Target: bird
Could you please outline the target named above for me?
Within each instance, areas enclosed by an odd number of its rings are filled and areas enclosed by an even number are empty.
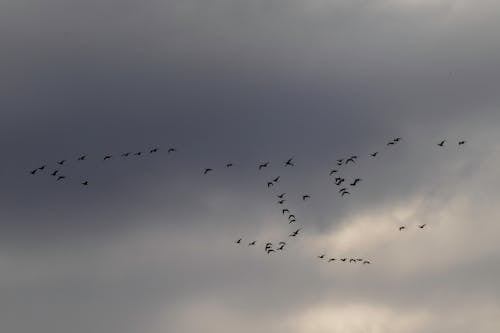
[[[31,171],[30,172],[31,175],[33,175],[39,170],[37,169],[39,168],[35,169]]]
[[[378,154],[378,152],[376,152],[369,154],[373,157],[376,157]]]
[[[340,259],[341,261],[345,262],[347,259],[348,258],[344,258]]]
[[[81,183],[83,186],[88,186],[88,181],[85,181]]]
[[[316,257],[320,258],[318,259],[323,259],[325,256],[325,254],[322,254]]]
[[[277,195],[278,198],[283,199],[286,194],[287,193],[282,193],[279,195]]]
[[[427,224],[424,224],[417,226],[421,229],[423,229],[426,225]]]
[[[275,252],[275,250],[270,248],[271,249],[267,249],[267,253],[269,254],[273,252]]]
[[[393,142],[397,142],[401,141],[401,138],[399,137],[396,138],[395,139],[394,137]]]
[[[310,195],[306,194],[302,196],[302,200],[304,201],[308,199],[310,199]]]
[[[302,229],[303,228],[300,228],[296,230],[289,235],[289,237],[296,237],[298,234]]]
[[[328,262],[332,262],[336,260],[336,258],[329,258]]]
[[[177,151],[177,149],[175,148],[169,148],[167,151],[167,153],[172,153]]]
[[[270,162],[265,162],[260,164],[259,164],[258,168],[260,171],[263,167],[264,168],[268,167],[269,163]]]
[[[237,244],[241,244],[242,238],[240,238],[234,242]]]
[[[155,153],[160,149],[158,148],[152,148],[154,149],[150,149],[149,153]]]
[[[59,176],[57,179],[57,181],[67,178],[64,176]]]
[[[338,159],[337,162],[337,166],[341,166],[342,165],[344,160],[342,159]]]
[[[446,141],[447,140],[442,140],[441,142],[437,144],[438,146],[443,147]]]
[[[394,143],[396,142],[391,141],[387,143],[387,146],[392,145],[396,144]]]
[[[337,192],[341,193],[347,191],[347,188],[343,187],[345,188],[342,188]]]
[[[111,155],[106,155],[103,160],[106,160],[111,158],[113,156]]]
[[[352,156],[346,160],[345,163],[346,164],[348,164],[350,162],[355,163],[355,158],[356,160],[357,156]]]
[[[271,242],[267,242],[265,245],[265,248],[266,250],[272,246],[272,243]]]
[[[284,202],[287,200],[285,199],[281,199],[283,200],[279,200],[278,203],[279,204],[281,205],[285,203]]]
[[[288,216],[288,220],[295,219],[296,219],[295,215],[292,214]]]
[[[139,151],[139,152],[134,153],[134,156],[141,156],[142,152]]]
[[[203,175],[205,175],[214,170],[210,168],[205,168],[203,172]]]
[[[332,169],[329,174],[330,176],[333,175],[333,174],[338,172],[338,170],[336,169]]]
[[[362,180],[361,178],[357,178],[349,185],[353,186],[357,186],[355,185]]]
[[[77,160],[82,161],[86,159],[86,155],[81,155],[80,158],[79,156]]]
[[[459,140],[458,143],[458,145],[463,145],[467,142],[464,140]]]
[[[66,162],[66,160],[62,160],[58,162],[57,163],[57,164],[62,165]]]
[[[349,263],[356,262],[356,259],[352,259],[352,257],[349,261]]]
[[[122,152],[121,157],[127,157],[132,153],[128,152],[125,152],[127,153],[123,153]]]
[[[248,246],[254,246],[256,243],[256,241],[253,241],[249,243]]]
[[[56,174],[57,174],[59,170],[54,170],[51,174],[52,176],[56,176]]]
[[[284,242],[280,242],[280,246],[276,249],[279,250],[283,250],[286,243]]]
[[[399,231],[401,231],[405,229],[407,227],[403,226],[400,226],[399,229]]]
[[[340,185],[346,180],[343,178],[340,178],[336,179],[336,185]]]
[[[286,167],[287,166],[294,166],[293,160],[293,156],[292,158],[290,158],[284,163]]]
[[[367,260],[363,261],[363,264],[371,264],[371,262]]]
[[[296,219],[295,218],[288,221],[290,222],[287,223],[291,224],[296,222]]]
[[[233,166],[233,163],[227,163],[226,166],[226,168],[229,168]]]
[[[290,212],[288,208],[287,210],[286,208],[282,210],[282,214],[285,215],[285,213],[289,213]]]
[[[347,191],[345,191],[341,193],[341,196],[344,197],[344,195],[349,194],[351,193]]]
[[[278,176],[272,180],[275,184],[276,183],[279,181],[280,177],[281,176]]]
[[[268,188],[274,186],[274,183],[272,182],[267,182],[267,186]]]
[[[43,165],[39,167],[38,170],[44,170],[47,165]]]

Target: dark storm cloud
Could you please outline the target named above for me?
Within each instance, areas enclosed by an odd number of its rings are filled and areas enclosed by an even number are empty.
[[[1,71],[0,147],[2,152],[0,234],[1,290],[5,291],[1,321],[10,332],[94,332],[178,332],[199,329],[192,317],[198,316],[206,331],[259,330],[310,332],[305,325],[326,307],[336,309],[361,304],[359,317],[386,317],[372,308],[390,308],[387,319],[400,315],[411,323],[415,312],[419,323],[403,329],[408,332],[434,332],[455,329],[458,321],[433,317],[433,310],[492,324],[476,328],[479,333],[499,326],[493,319],[498,310],[497,268],[491,266],[499,254],[489,222],[495,217],[496,184],[494,167],[498,165],[499,47],[497,41],[499,5],[488,0],[467,4],[451,1],[174,1],[121,2],[111,0],[74,3],[58,1],[6,1],[0,5]],[[231,247],[235,238],[281,240],[290,232],[265,181],[281,174],[280,188],[292,195],[290,201],[306,231],[303,240],[291,244],[288,256],[274,257]],[[348,177],[364,178],[352,199],[340,201],[328,174],[336,159],[355,153],[361,156],[359,164],[346,170]],[[318,267],[315,256],[322,251],[373,257],[375,264],[368,270]],[[405,240],[376,230],[424,221],[436,227],[424,240],[409,232]],[[67,181],[58,185],[49,175],[29,176],[30,169],[68,158]],[[125,151],[144,151],[159,145],[159,153],[124,161],[116,156]],[[403,136],[402,144],[389,150],[384,144],[395,136]],[[293,155],[298,166],[286,170],[281,163]],[[271,168],[258,173],[257,162],[270,160]],[[448,137],[450,146],[442,152],[435,144]],[[467,138],[466,150],[457,150],[456,140]],[[74,160],[85,152],[90,160],[79,164]],[[299,197],[309,192],[313,199],[305,205]],[[211,176],[201,176],[204,167],[216,169]],[[368,153],[379,150],[380,158],[370,161]],[[172,145],[180,150],[173,155],[165,151]],[[87,189],[78,184],[86,178],[91,183]],[[101,161],[108,152],[115,156],[111,161]],[[223,169],[228,161],[236,163],[234,169]],[[478,219],[477,230],[466,222]]]

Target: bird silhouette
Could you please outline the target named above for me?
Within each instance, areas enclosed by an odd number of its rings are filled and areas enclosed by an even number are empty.
[[[142,152],[140,151],[135,153],[134,152],[134,156],[141,156]]]
[[[396,142],[391,141],[387,143],[387,146],[392,145],[396,144],[394,143]]]
[[[300,228],[296,230],[289,235],[289,237],[296,237],[298,234],[302,229],[303,228]]]
[[[356,160],[357,156],[352,156],[346,160],[345,163],[346,164],[350,163],[348,162],[355,163],[355,158]]]
[[[288,220],[295,219],[296,219],[295,215],[292,214],[288,216]]]
[[[81,156],[76,160],[82,161],[86,159],[86,155],[83,155]]]
[[[149,153],[152,154],[150,153],[154,153],[158,152],[159,148],[152,148],[154,149],[150,149]]]
[[[285,203],[284,202],[287,200],[285,199],[281,199],[283,200],[279,200],[278,203],[279,204],[281,205]]]
[[[233,166],[233,163],[227,163],[226,166],[226,168],[229,168]]]
[[[280,177],[281,176],[278,176],[272,180],[275,184],[276,183],[279,181]]]
[[[356,262],[356,259],[352,259],[352,257],[349,261],[349,263]]]
[[[423,229],[426,225],[427,224],[424,224],[417,226],[421,229]]]
[[[44,170],[45,169],[47,165],[43,165],[39,167],[38,170]]]
[[[102,159],[104,160],[111,159],[112,155],[107,155]]]
[[[335,181],[335,184],[338,186],[342,184],[345,180],[344,178],[338,177],[337,177]]]
[[[323,259],[325,256],[325,254],[322,254],[316,257],[320,258],[318,259]]]
[[[341,193],[347,191],[347,188],[343,187],[345,188],[342,188],[337,192]]]
[[[371,157],[376,157],[378,154],[378,152],[375,152],[369,155],[373,156]]]
[[[357,186],[355,185],[362,180],[361,178],[357,178],[349,185],[353,186]]]
[[[341,261],[345,262],[347,259],[348,258],[344,258],[340,259]]]
[[[294,218],[292,219],[290,219],[288,223],[291,224],[295,223],[296,221],[296,219]]]
[[[267,249],[267,253],[269,254],[273,252],[275,252],[275,250],[270,248],[271,249]]]
[[[342,198],[343,197],[347,194],[349,194],[351,193],[347,191],[343,191],[341,194]]]
[[[31,171],[30,172],[31,175],[33,175],[39,170],[37,169],[39,168],[35,169]]]
[[[51,174],[52,176],[56,176],[56,174],[60,171],[58,170],[54,170]]]
[[[57,179],[57,181],[62,180],[66,178],[65,176],[59,176]]]
[[[395,139],[394,137],[393,142],[397,142],[401,141],[401,138],[399,137],[396,138]]]
[[[328,262],[332,262],[336,260],[336,258],[329,258]]]
[[[240,238],[234,242],[237,244],[241,244],[242,238]]]
[[[253,241],[249,243],[248,246],[254,246],[256,243],[256,241]]]
[[[284,241],[277,249],[278,250],[283,250],[285,245]]]
[[[282,214],[285,215],[285,214],[290,212],[288,208],[287,210],[286,208],[282,210]]]
[[[261,163],[258,167],[259,171],[260,170],[263,168],[264,168],[268,167],[269,163],[270,162],[264,162],[266,163]]]
[[[371,262],[367,260],[363,261],[363,264],[371,264]]]
[[[87,186],[88,186],[88,181],[85,181],[81,183],[82,185]]]
[[[458,143],[459,147],[461,145],[463,145],[467,142],[465,140],[462,140],[458,141]]]
[[[205,168],[203,172],[203,175],[209,174],[208,173],[213,171],[213,169],[209,168]]]
[[[306,194],[302,196],[302,200],[304,201],[311,198],[310,195]]]
[[[287,166],[294,166],[295,164],[293,162],[293,158],[294,157],[290,158],[284,163],[286,167]]]
[[[125,152],[127,153],[123,153],[122,152],[121,157],[127,157],[132,153],[130,152]]]
[[[331,176],[335,173],[339,172],[338,171],[337,169],[332,169],[329,174]]]
[[[272,243],[271,242],[267,242],[265,245],[265,249],[267,250],[268,248],[272,247]]]
[[[268,188],[274,186],[274,183],[272,182],[267,182],[267,186]]]
[[[57,163],[57,164],[62,165],[66,162],[66,160],[62,160],[58,162]]]
[[[437,144],[438,146],[443,147],[445,144],[446,140],[442,140],[441,142]]]
[[[405,229],[407,227],[403,226],[400,226],[399,229],[399,231],[401,231]]]
[[[175,148],[169,148],[167,151],[167,153],[172,153],[177,151],[177,149]]]
[[[279,195],[277,195],[278,198],[283,199],[286,194],[287,193],[282,193]]]

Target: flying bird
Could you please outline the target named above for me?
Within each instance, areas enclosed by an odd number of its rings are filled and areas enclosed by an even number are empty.
[[[352,259],[352,257],[349,261],[349,263],[356,262],[356,259]]]
[[[67,178],[64,176],[59,176],[57,179],[57,181]]]
[[[336,258],[331,258],[327,261],[330,262],[332,262],[336,260]]]
[[[31,175],[33,175],[39,170],[37,169],[39,168],[35,169],[31,171],[30,172]]]
[[[371,264],[371,262],[367,260],[363,261],[363,264]]]
[[[242,238],[240,238],[234,242],[237,244],[241,244]]]
[[[352,156],[346,160],[345,163],[346,164],[348,164],[350,162],[355,163],[355,158],[356,160],[357,156]]]
[[[274,183],[272,182],[267,182],[267,186],[268,188],[274,186]]]
[[[272,243],[271,242],[267,242],[265,245],[265,248],[266,250],[272,246]]]
[[[127,157],[132,153],[128,152],[125,152],[127,153],[123,153],[122,152],[121,157]]]
[[[177,151],[177,149],[175,148],[169,148],[167,152],[168,153],[172,153]]]
[[[283,250],[286,243],[282,242],[281,245],[276,249],[279,250]]]
[[[464,140],[460,140],[459,142],[458,140],[458,145],[463,145],[467,142]]]
[[[62,160],[56,163],[60,164],[58,165],[63,165],[66,161],[67,160]]]
[[[357,178],[349,185],[353,186],[357,186],[355,185],[362,180],[361,178]]]
[[[322,254],[316,257],[320,258],[318,259],[323,259],[325,256],[325,254]]]
[[[394,143],[396,142],[391,141],[387,143],[387,146],[392,145],[396,144]]]
[[[275,250],[270,248],[271,249],[267,249],[267,253],[269,254],[273,252],[275,252]]]
[[[400,139],[402,138],[398,137],[392,140],[395,142],[398,142],[402,140]]]
[[[227,163],[226,166],[226,168],[229,168],[233,166],[233,163]]]
[[[284,202],[287,200],[285,199],[281,199],[283,200],[279,200],[278,203],[279,204],[281,205],[285,203]]]
[[[57,174],[59,170],[54,170],[51,174],[52,176],[56,176],[56,174]]]
[[[300,228],[296,230],[289,235],[289,237],[296,237],[301,230],[303,228]]]
[[[376,157],[378,154],[378,152],[375,152],[369,155],[373,156],[371,157]]]
[[[311,198],[310,195],[306,194],[302,196],[302,200],[304,201]]]
[[[281,176],[278,176],[272,180],[273,182],[277,183],[279,181],[280,177]]]
[[[295,219],[296,219],[295,215],[292,214],[288,216],[288,220]]]
[[[293,159],[294,158],[292,158],[288,159],[285,163],[284,162],[285,166],[294,166]]]
[[[106,160],[111,158],[113,156],[111,155],[106,155],[103,160]]]
[[[289,213],[290,212],[288,208],[287,210],[286,208],[282,210],[282,214],[285,215],[285,213]]]
[[[339,172],[338,171],[337,169],[332,169],[329,174],[331,176],[335,173]]]
[[[254,246],[256,243],[256,241],[253,241],[249,243],[248,246]]]
[[[158,152],[159,149],[158,148],[154,148],[150,150],[149,153],[154,153]]]
[[[349,194],[351,193],[349,192],[346,190],[347,191],[343,191],[341,194],[342,197],[344,197],[344,195]]]
[[[342,188],[337,192],[341,193],[347,191],[347,188],[343,187],[345,188]]]
[[[344,258],[340,259],[341,261],[345,262],[347,259],[348,258]]]
[[[88,181],[85,181],[81,183],[83,186],[88,186]]]
[[[279,195],[277,195],[278,198],[283,199],[286,194],[287,193],[283,193]]]
[[[81,156],[76,160],[82,161],[86,159],[86,155],[83,155]]]
[[[264,162],[266,163],[261,163],[258,167],[259,171],[260,170],[263,168],[264,168],[268,167],[269,163],[270,162]]]
[[[426,225],[427,224],[424,224],[417,226],[421,229],[423,229]]]
[[[135,156],[141,156],[142,152],[139,151],[139,152],[134,153]]]
[[[438,146],[443,147],[446,141],[447,140],[442,140],[441,142],[437,144]]]
[[[407,227],[403,226],[400,226],[399,229],[399,231],[401,231],[405,229]]]
[[[47,165],[43,165],[39,167],[38,170],[44,170]]]
[[[205,168],[203,172],[203,175],[205,175],[214,170],[210,168]]]
[[[296,222],[296,219],[294,218],[288,221],[290,222],[287,223],[292,224]]]

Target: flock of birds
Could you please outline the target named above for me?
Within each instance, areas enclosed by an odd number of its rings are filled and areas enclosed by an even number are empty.
[[[340,175],[340,167],[352,164],[356,164],[358,160],[358,155],[352,155],[345,158],[336,159],[336,166],[329,171],[329,176],[334,178],[334,182],[338,189],[339,196],[342,198],[347,195],[350,195],[352,190],[362,181],[362,178],[357,177],[349,181]],[[293,224],[297,223],[297,218],[290,208],[285,205],[287,201],[287,193],[284,192],[276,195],[278,204],[280,205],[282,215],[286,217],[287,224]],[[329,263],[335,262],[371,264],[371,261],[365,258],[343,257],[329,257],[324,253],[317,256],[317,259],[324,260]],[[55,163],[56,167],[49,171],[49,175],[55,178],[58,182],[67,179],[62,170],[69,160],[63,159]],[[286,240],[281,240],[274,246],[273,242],[265,242],[264,249],[267,254],[283,252],[288,244]],[[140,157],[146,154],[153,154],[158,153],[160,149],[157,146],[144,151],[132,152],[126,152],[119,154],[120,158]],[[281,177],[277,176],[266,182],[267,189],[278,187]],[[48,164],[44,164],[28,172],[32,175],[40,174],[49,168]],[[294,157],[291,157],[283,162],[283,167],[295,167]],[[297,238],[303,229],[300,227],[291,232],[287,238]],[[270,161],[257,163],[257,169],[260,171],[270,166]],[[386,143],[386,146],[392,146],[401,142],[403,138],[397,137]],[[204,168],[201,175],[208,175],[215,170],[212,168]],[[311,199],[311,194],[301,194],[302,201],[307,201]],[[248,247],[253,247],[257,245],[258,240],[250,240],[247,244]],[[113,155],[107,154],[102,157],[103,162],[116,157]],[[80,155],[75,161],[82,162],[87,160],[87,155]],[[171,147],[167,149],[167,154],[171,154],[177,152],[176,148]],[[443,147],[447,144],[447,140],[441,140],[436,146]],[[375,158],[380,154],[377,150],[369,155],[371,158]],[[89,186],[89,180],[84,180],[79,183],[83,186]],[[234,243],[242,246],[243,238],[238,238]],[[225,163],[225,168],[231,168],[235,165],[231,162]],[[458,146],[463,146],[467,142],[464,140],[458,140]],[[398,227],[399,232],[407,229],[407,226],[403,225]],[[422,230],[428,225],[421,224],[417,227]]]

